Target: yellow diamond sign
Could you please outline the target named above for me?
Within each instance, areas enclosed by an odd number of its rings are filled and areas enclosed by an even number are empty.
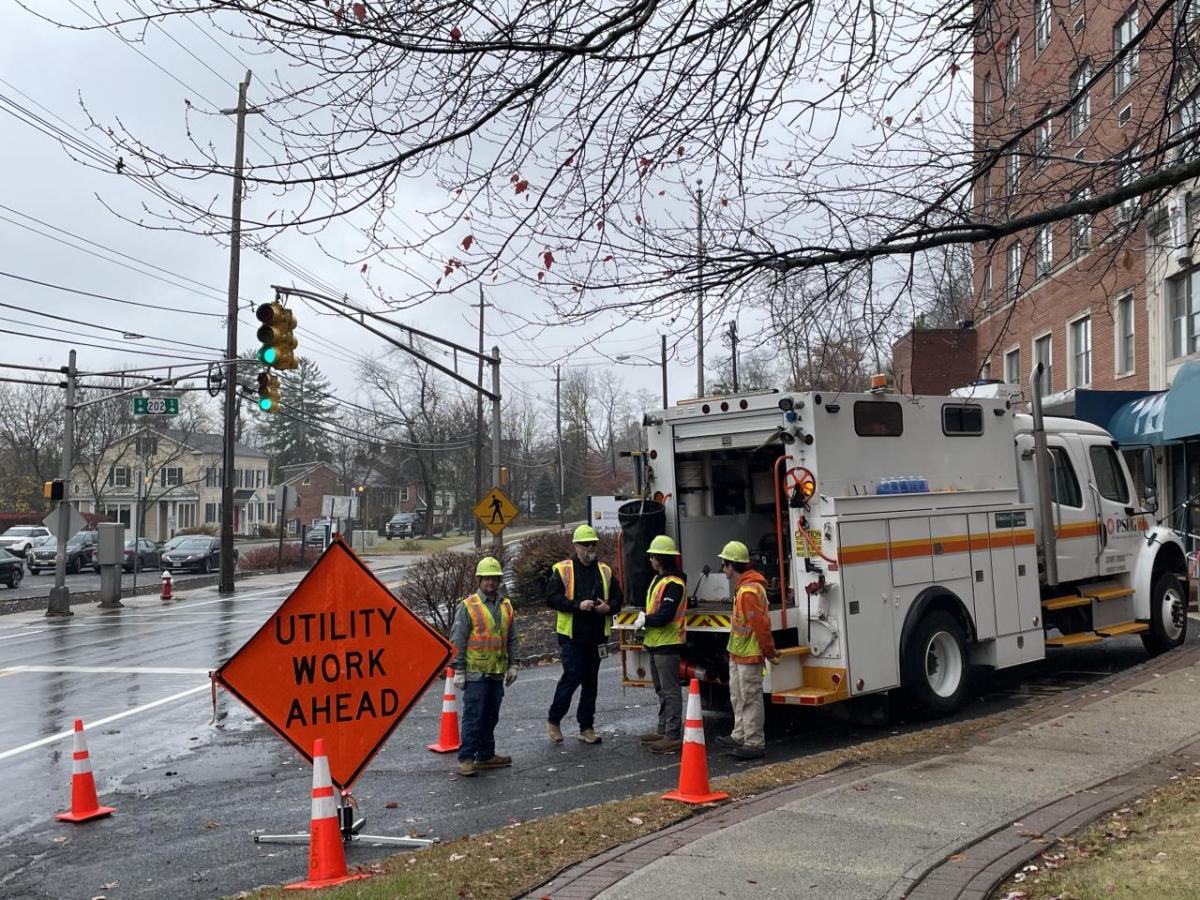
[[[493,487],[481,500],[474,509],[474,513],[477,518],[493,535],[497,535],[519,515],[519,510],[507,495],[499,487]]]

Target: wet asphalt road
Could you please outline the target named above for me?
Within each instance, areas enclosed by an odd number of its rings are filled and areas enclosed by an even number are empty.
[[[92,611],[52,624],[32,616],[0,617],[0,778],[6,800],[0,811],[0,898],[210,898],[305,875],[306,847],[254,844],[253,834],[306,831],[312,770],[229,694],[218,694],[215,722],[207,673],[237,650],[289,591],[246,582],[232,599],[217,599],[209,590],[168,606],[150,600],[109,615]],[[557,748],[546,741],[543,720],[559,669],[554,665],[525,670],[506,697],[497,734],[499,751],[515,756],[514,768],[467,780],[454,775],[454,759],[424,749],[439,731],[440,682],[426,695],[367,769],[353,791],[370,834],[418,834],[447,839],[626,796],[675,786],[678,759],[654,757],[637,747],[636,735],[654,722],[653,692],[620,688],[614,659],[602,668],[597,724],[605,743],[588,747],[571,738]],[[993,678],[964,714],[971,717],[1034,702],[1145,660],[1140,640],[1129,638],[1058,655],[1020,674]],[[804,711],[775,727],[767,763],[884,736],[898,726],[855,725],[830,712]],[[80,826],[60,825],[52,816],[69,802],[72,719],[83,715],[102,802],[118,809],[113,817]],[[347,852],[351,865],[394,852],[357,843]],[[716,776],[746,766],[710,751],[710,772]],[[727,728],[720,716],[705,717],[710,739]]]

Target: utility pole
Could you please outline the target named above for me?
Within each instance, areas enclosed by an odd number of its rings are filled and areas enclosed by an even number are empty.
[[[736,320],[728,322],[728,333],[731,346],[732,356],[732,371],[733,391],[736,395],[739,391],[738,364],[738,352],[737,348],[739,340]]]
[[[224,432],[223,451],[219,594],[233,593],[234,587],[234,500],[233,493],[235,442],[235,420],[237,408],[237,321],[240,268],[241,210],[243,187],[245,120],[248,111],[246,102],[251,73],[249,69],[239,86],[238,104],[235,110],[222,110],[223,114],[236,114],[236,135],[230,235],[230,257],[226,328],[226,345],[227,373],[224,402]]]
[[[63,617],[72,616],[69,603],[70,592],[65,583],[66,571],[66,546],[69,539],[70,517],[70,488],[73,463],[73,451],[75,420],[76,378],[76,350],[69,351],[69,362],[64,371],[67,377],[66,386],[63,443],[60,472],[64,487],[64,498],[59,501],[57,521],[55,574],[55,586],[50,590],[46,617]]]
[[[565,527],[565,481],[563,461],[561,405],[561,366],[556,364],[556,420],[557,442],[557,463],[559,478],[559,521],[560,527]]]
[[[664,409],[668,408],[668,380],[667,357],[667,338],[665,332],[661,336],[661,364],[662,386],[662,400]]]
[[[704,377],[704,256],[702,203],[703,199],[702,180],[697,178],[696,202],[697,287],[696,318],[697,362],[697,397],[703,397],[705,392]]]
[[[501,413],[500,350],[499,346],[493,345],[492,351],[492,485],[498,489],[501,485]],[[493,542],[494,549],[498,555],[503,548],[503,531],[494,535]]]
[[[485,309],[487,305],[481,284],[479,290],[479,304],[478,347],[480,356],[478,361],[477,382],[479,389],[477,393],[477,414],[476,421],[477,429],[475,447],[475,495],[477,503],[483,496],[483,439],[484,409],[483,405],[484,343]],[[474,544],[477,549],[482,546],[482,525],[476,516],[474,527]]]

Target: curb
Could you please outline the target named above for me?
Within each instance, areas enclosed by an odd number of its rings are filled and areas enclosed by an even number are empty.
[[[1183,746],[1155,764],[1112,776],[1089,788],[1034,808],[1018,821],[1027,828],[1017,831],[1010,820],[955,846],[940,848],[933,858],[901,877],[886,896],[915,900],[985,900],[992,889],[1048,845],[1043,835],[1065,836],[1169,778],[1191,753],[1200,761],[1200,739]],[[541,900],[590,900],[638,870],[704,836],[792,802],[947,753],[912,753],[895,759],[842,766],[796,784],[785,786],[699,814],[659,831],[611,849],[569,867],[521,896]],[[1160,675],[1200,663],[1200,643],[1174,651],[1060,695],[1016,720],[1001,723],[981,738],[967,741],[964,747],[977,746],[1063,715],[1064,700],[1075,710],[1105,699],[1104,691],[1123,692]],[[951,857],[962,854],[965,859],[952,861]]]

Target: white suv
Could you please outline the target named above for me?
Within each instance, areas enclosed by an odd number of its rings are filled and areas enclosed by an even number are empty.
[[[17,556],[26,557],[29,550],[42,545],[52,536],[50,530],[43,526],[12,526],[0,536],[0,547]]]

